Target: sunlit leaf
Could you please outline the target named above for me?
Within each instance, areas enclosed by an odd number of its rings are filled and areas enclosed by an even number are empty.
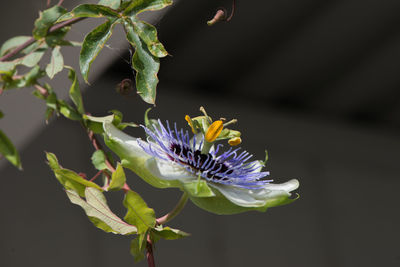
[[[86,82],[88,82],[88,76],[91,64],[95,59],[106,43],[111,36],[112,35],[112,31],[116,23],[117,22],[108,20],[104,23],[97,27],[88,34],[86,36],[83,42],[79,60],[81,72],[83,77]]]
[[[127,36],[128,41],[134,46],[135,52],[132,58],[132,66],[136,72],[136,85],[138,93],[146,103],[155,104],[156,94],[156,88],[158,81],[157,74],[160,66],[159,59],[151,54],[146,45],[135,31],[132,22],[128,20],[124,21],[124,25]]]
[[[138,229],[139,234],[145,233],[148,229],[154,227],[156,223],[155,213],[153,209],[149,208],[145,202],[140,196],[140,195],[135,192],[130,190],[126,192],[125,197],[123,203],[127,209],[127,213],[124,218],[129,224],[135,225]]]
[[[107,6],[113,9],[117,9],[119,8],[121,4],[121,0],[100,0],[98,4],[101,5]]]
[[[38,19],[34,22],[35,27],[33,31],[33,35],[35,39],[39,39],[46,36],[47,32],[51,26],[53,26],[59,17],[67,12],[66,9],[61,6],[56,5],[40,13],[40,15]]]
[[[47,160],[50,167],[53,171],[58,181],[68,190],[73,190],[77,192],[81,197],[85,196],[85,188],[90,187],[95,188],[102,191],[101,187],[94,183],[85,179],[73,171],[68,169],[63,168],[60,166],[56,157],[53,153],[46,153]]]
[[[108,7],[103,5],[89,4],[83,4],[78,6],[71,11],[65,14],[59,18],[57,22],[60,22],[68,20],[75,18],[84,17],[88,17],[99,18],[103,17],[114,18],[118,18],[119,16],[118,12],[117,12],[112,9]]]
[[[139,20],[135,20],[134,23],[134,28],[137,33],[142,40],[146,43],[148,49],[152,54],[154,56],[159,58],[164,57],[168,55],[168,53],[158,39],[157,35],[157,31],[155,27],[152,25],[145,22]]]
[[[60,46],[57,46],[53,49],[50,61],[46,68],[46,72],[49,78],[51,79],[64,68],[64,60],[62,55],[60,51]]]
[[[137,1],[132,1],[132,3],[125,9],[124,14],[130,16],[138,14],[145,11],[153,11],[162,9],[172,4],[172,0],[135,0]]]
[[[10,139],[0,130],[0,154],[1,154],[10,162],[15,166],[21,170],[22,170],[22,167],[20,157],[15,147],[12,143]]]
[[[107,204],[106,200],[103,194],[98,190],[94,188],[86,187],[84,197],[85,195],[86,200],[82,199],[75,191],[71,190],[67,190],[66,192],[71,202],[82,207],[89,218],[96,226],[106,232],[110,232],[123,235],[135,234],[137,231],[136,227],[125,222],[112,212]]]

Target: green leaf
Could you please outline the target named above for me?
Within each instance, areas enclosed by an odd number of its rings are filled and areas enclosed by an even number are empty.
[[[19,86],[22,87],[27,87],[36,84],[37,80],[41,78],[45,75],[45,71],[41,70],[39,66],[36,66],[30,70],[25,76],[24,74],[23,81],[24,82],[23,86]]]
[[[39,66],[36,66],[33,68],[27,73],[20,78],[14,80],[12,76],[6,77],[8,76],[3,76],[3,78],[7,78],[8,79],[4,79],[4,83],[3,87],[4,89],[21,88],[31,86],[37,83],[37,80],[41,78],[45,75],[45,71],[41,70]]]
[[[85,112],[83,104],[82,97],[79,85],[79,82],[77,78],[76,72],[71,68],[70,68],[68,77],[72,82],[72,84],[70,88],[69,95],[71,99],[77,108],[77,109],[80,114],[84,114]]]
[[[0,74],[8,74],[13,71],[17,64],[17,62],[15,61],[9,61],[1,62],[0,60]]]
[[[0,119],[4,117],[4,113],[0,110]]]
[[[88,34],[86,36],[83,42],[79,60],[81,72],[85,81],[88,82],[88,76],[91,64],[95,59],[104,46],[107,41],[112,35],[112,31],[116,23],[116,20],[111,21],[109,20],[97,27]]]
[[[155,27],[152,25],[145,22],[139,20],[135,20],[134,23],[134,29],[139,36],[146,44],[148,49],[152,54],[154,56],[159,58],[164,57],[168,55],[168,53],[158,39],[157,35],[157,31]]]
[[[183,238],[188,236],[191,235],[187,233],[177,229],[173,229],[169,227],[162,227],[161,225],[159,226],[158,226],[151,231],[152,235],[155,237],[155,241],[158,241],[158,239],[173,240]]]
[[[121,4],[121,0],[100,0],[98,4],[101,5],[107,6],[113,9],[117,9],[119,8]]]
[[[199,180],[197,181],[193,181],[184,183],[183,186],[185,191],[188,192],[191,196],[198,197],[211,197],[215,196],[215,195],[209,186],[208,186],[206,181],[204,180]]]
[[[67,195],[72,203],[81,206],[84,210],[86,214],[93,223],[97,227],[101,229],[106,232],[109,232],[117,234],[126,235],[135,234],[137,231],[136,227],[125,222],[112,212],[107,204],[106,200],[103,194],[98,190],[94,188],[87,187],[85,190],[85,195],[86,201],[81,198],[75,191],[71,190],[66,191]]]
[[[109,191],[116,191],[122,189],[126,181],[126,178],[125,173],[121,164],[118,163],[116,170],[112,175],[110,184],[108,188]]]
[[[108,7],[103,5],[89,4],[83,4],[78,6],[71,11],[65,14],[59,18],[57,22],[61,22],[75,18],[86,17],[100,18],[103,17],[114,18],[118,18],[119,16],[118,12],[115,11]]]
[[[50,8],[41,13],[40,14],[39,18],[34,23],[35,27],[33,31],[33,35],[35,39],[39,39],[46,36],[47,34],[48,29],[56,22],[59,17],[67,12],[66,9],[60,6],[57,5]]]
[[[106,156],[102,150],[96,150],[93,154],[91,158],[92,162],[96,169],[100,170],[104,170],[108,168],[105,162],[106,162]]]
[[[123,114],[119,111],[114,109],[115,110],[108,111],[114,115],[113,123],[116,127],[117,126],[121,123],[123,118]]]
[[[15,147],[7,136],[0,129],[0,153],[10,162],[19,169],[22,170],[22,167],[19,154]]]
[[[58,73],[63,70],[64,66],[64,62],[62,54],[60,52],[60,46],[57,46],[53,49],[50,61],[46,68],[46,72],[49,78],[52,79]]]
[[[4,42],[0,49],[0,55],[1,57],[7,54],[17,47],[21,45],[27,41],[32,37],[29,36],[16,36]]]
[[[162,9],[172,4],[172,0],[136,0],[131,3],[125,10],[124,14],[130,16],[138,14],[145,11],[153,11]]]
[[[53,171],[58,181],[68,190],[73,190],[77,192],[81,196],[85,196],[85,188],[90,187],[95,188],[102,191],[101,187],[94,183],[83,178],[73,171],[68,169],[65,169],[60,166],[56,157],[53,153],[46,153],[47,160],[50,167]]]
[[[72,107],[64,101],[62,100],[58,100],[57,103],[58,104],[60,113],[65,117],[72,120],[78,120],[76,121],[82,120],[82,116]]]
[[[137,237],[131,241],[130,250],[131,255],[134,257],[134,261],[135,263],[139,262],[145,258],[145,251],[146,247],[145,245],[146,241],[145,237],[144,239],[139,239],[141,238]]]
[[[135,31],[131,21],[127,19],[124,23],[125,30],[127,34],[127,38],[130,43],[135,47],[135,52],[132,58],[132,66],[135,70],[137,72],[136,77],[136,85],[138,93],[146,103],[155,104],[156,94],[156,88],[158,81],[157,74],[160,66],[159,59],[151,54],[146,45]]]
[[[45,50],[43,49],[39,49],[23,57],[21,61],[17,62],[20,64],[24,65],[28,67],[33,67],[37,65],[43,56],[45,52]]]
[[[68,33],[71,28],[66,26],[64,27],[50,33],[49,32],[45,38],[45,40],[46,44],[50,47],[54,47],[60,45],[71,45],[69,41],[66,41],[63,39],[67,33]]]
[[[129,224],[135,225],[138,229],[138,234],[142,234],[146,232],[149,228],[153,228],[156,223],[155,213],[153,209],[149,208],[145,202],[140,196],[140,195],[135,192],[130,190],[126,192],[125,197],[123,203],[127,209],[127,213],[124,218]]]
[[[51,92],[46,99],[46,103],[47,107],[48,107],[54,110],[57,110],[57,97],[55,93],[53,92]]]

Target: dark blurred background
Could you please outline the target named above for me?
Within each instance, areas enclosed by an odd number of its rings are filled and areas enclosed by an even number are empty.
[[[297,0],[237,1],[237,10],[231,22],[208,27],[206,23],[220,5],[230,9],[231,1],[204,1],[180,0],[164,14],[149,15],[148,20],[158,25],[160,39],[172,56],[162,60],[156,108],[151,113],[154,117],[176,122],[183,127],[185,114],[196,115],[202,104],[213,117],[238,118],[237,128],[242,131],[243,147],[259,158],[264,157],[264,148],[270,152],[268,167],[276,183],[295,178],[300,179],[300,199],[291,205],[271,209],[264,213],[251,212],[232,216],[217,216],[206,212],[189,203],[181,214],[169,225],[191,233],[192,237],[174,241],[160,241],[156,246],[155,254],[157,266],[350,266],[400,266],[400,217],[398,204],[400,129],[400,0]],[[45,162],[44,151],[55,152],[64,167],[93,176],[96,172],[89,162],[93,149],[80,125],[60,117],[44,125],[44,104],[30,95],[32,88],[5,92],[0,97],[0,108],[5,114],[0,126],[18,146],[25,171],[20,172],[3,160],[0,164],[0,266],[98,266],[146,266],[145,262],[135,265],[129,253],[130,238],[104,233],[89,222],[81,209],[70,203]],[[137,97],[125,97],[115,93],[115,87],[123,78],[133,78],[128,62],[129,56],[122,30],[118,28],[109,44],[94,63],[90,78],[91,86],[86,86],[84,97],[86,109],[95,115],[106,115],[108,110],[117,109],[124,113],[126,121],[142,122],[147,105]],[[29,35],[38,11],[45,8],[45,1],[14,0],[2,6],[0,38],[1,43],[14,35]],[[128,176],[130,186],[142,195],[159,216],[170,210],[181,195],[176,189],[162,190],[152,188],[129,171]],[[90,20],[73,26],[70,37],[78,41],[100,21]],[[58,95],[66,97],[69,84],[65,71],[55,79]],[[110,204],[117,214],[123,215],[121,204],[122,194],[115,193],[110,196]],[[76,66],[78,49],[65,48],[66,64]],[[71,8],[82,1],[66,1],[64,5]],[[133,130],[132,135],[142,135],[141,130]]]

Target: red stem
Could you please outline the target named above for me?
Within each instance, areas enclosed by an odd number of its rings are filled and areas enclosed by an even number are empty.
[[[148,235],[147,238],[147,249],[146,256],[148,264],[148,267],[155,267],[155,264],[153,252],[153,246],[152,241],[150,237],[150,235]]]

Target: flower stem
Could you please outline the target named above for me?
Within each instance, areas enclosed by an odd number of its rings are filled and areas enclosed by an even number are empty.
[[[166,223],[168,222],[178,215],[182,210],[187,202],[188,198],[188,195],[185,191],[177,204],[172,211],[162,217],[158,218],[157,220],[157,224],[161,225]]]

